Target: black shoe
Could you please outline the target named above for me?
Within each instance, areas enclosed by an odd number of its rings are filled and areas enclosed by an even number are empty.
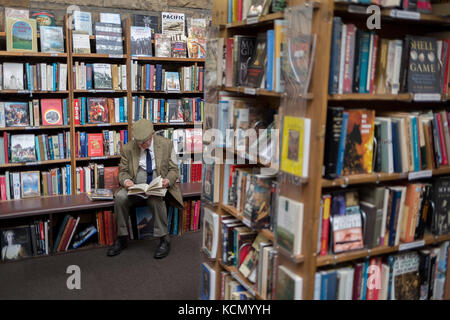
[[[109,257],[115,256],[121,253],[121,251],[127,247],[127,237],[125,236],[119,236],[115,241],[112,247],[109,248],[107,252],[107,256],[111,256]]]
[[[155,253],[154,258],[157,259],[161,259],[167,256],[169,256],[168,255],[170,251],[170,244],[169,240],[167,236],[165,236],[160,238],[160,242],[158,247]]]

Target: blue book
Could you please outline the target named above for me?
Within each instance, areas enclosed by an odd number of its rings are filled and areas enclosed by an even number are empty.
[[[173,234],[176,235],[178,234],[178,228],[179,214],[179,210],[178,208],[174,208],[174,229]]]
[[[338,177],[342,174],[344,159],[346,140],[347,133],[348,117],[348,112],[343,112],[342,119],[342,123],[341,134],[339,144],[336,173]]]
[[[119,122],[123,123],[124,121],[124,100],[125,99],[121,98],[119,100]]]
[[[86,148],[86,132],[80,132],[80,155],[82,158],[86,157],[86,153],[87,154],[85,150]]]
[[[162,66],[161,64],[157,64],[156,67],[156,80],[155,91],[161,91],[162,81]]]
[[[84,97],[80,97],[82,98],[79,98],[80,117],[79,122],[80,120],[80,125],[84,125],[85,124],[84,117]]]
[[[81,239],[74,242],[72,246],[73,249],[75,249],[79,247],[95,234],[97,233],[97,230],[94,226],[90,227],[78,235],[81,236]]]
[[[358,3],[361,4],[371,4],[371,1],[369,0],[358,0]]]
[[[167,212],[167,226],[168,234],[172,234],[171,231],[172,224],[173,212],[173,207],[171,206],[169,206]]]
[[[128,131],[126,130],[124,130],[124,144],[127,144],[128,140]]]
[[[87,98],[85,97],[83,97],[82,100],[83,119],[83,124],[84,124],[88,123],[87,110]]]
[[[44,155],[44,159],[42,159],[42,161],[46,161],[49,160],[49,151],[47,147],[48,145],[47,143],[48,139],[47,141],[47,136],[45,133],[42,138],[43,139]]]
[[[267,54],[266,75],[266,88],[269,92],[273,90],[273,80],[274,58],[274,30],[268,30],[267,33]]]
[[[71,156],[71,149],[70,136],[70,132],[67,132],[66,135],[66,158],[70,158]]]
[[[40,150],[38,136],[35,136],[35,144],[37,161],[42,161],[41,158],[40,154]]]
[[[402,172],[401,150],[400,131],[399,133],[400,128],[399,123],[393,119],[392,119],[391,123],[392,131],[393,152],[394,168],[394,172],[398,173]]]
[[[54,155],[53,144],[53,140],[51,136],[49,136],[48,139],[48,143],[50,154],[50,159],[48,160],[55,160]]]
[[[319,300],[327,300],[328,288],[328,271],[324,271],[326,272],[321,273],[321,299]]]
[[[70,215],[66,215],[59,229],[58,234],[56,240],[54,244],[54,250],[52,251],[56,252],[64,230],[67,223],[70,217]]]
[[[219,101],[218,120],[218,124],[217,128],[220,132],[225,133],[228,125],[228,112],[229,106],[228,101]],[[226,142],[226,138],[224,134],[222,137],[222,141],[218,141],[216,142],[218,147],[225,147]]]
[[[394,246],[395,244],[395,240],[397,228],[396,221],[398,222],[398,218],[396,217],[399,205],[400,205],[400,200],[402,192],[399,190],[393,190],[394,194],[393,195],[391,210],[389,222],[389,238],[388,245],[390,246]]]
[[[71,195],[71,165],[66,165],[66,174],[67,190],[67,194],[70,195]]]
[[[57,193],[58,195],[62,195],[63,191],[62,193],[62,182],[61,169],[59,168],[56,169],[57,182],[58,184],[57,189]]]
[[[57,87],[56,83],[57,79],[57,63],[53,63],[53,90],[51,91],[56,91],[56,87]]]
[[[327,289],[327,294],[326,292],[327,299],[325,300],[336,300],[337,298],[336,294],[337,292],[337,272],[336,270],[332,270],[328,272],[327,282],[328,280]]]
[[[411,125],[413,144],[413,151],[414,167],[414,171],[420,171],[420,150],[418,138],[418,125],[417,120],[418,120],[416,116],[412,116],[414,117],[410,117],[411,121]]]
[[[86,89],[89,90],[93,89],[93,80],[92,82],[93,76],[93,64],[86,64]]]
[[[393,282],[393,274],[394,270],[395,256],[391,255],[388,257],[389,275],[388,285],[387,292],[387,300],[392,300],[391,297],[392,288]]]
[[[341,46],[342,20],[340,17],[333,17],[333,24],[331,50],[330,61],[329,82],[328,86],[329,94],[338,94],[339,78],[339,74],[340,56]]]
[[[369,93],[366,87],[367,83],[367,79],[368,73],[370,69],[368,63],[369,65],[370,37],[374,35],[368,32],[363,32],[363,30],[360,34],[360,48],[359,46],[360,54],[359,52],[360,60],[360,65],[359,88],[359,93]]]
[[[31,79],[30,68],[29,63],[26,63],[25,67],[26,71],[27,83],[27,88],[25,89],[30,90],[31,90]]]
[[[233,0],[228,0],[228,9],[227,22],[229,23],[233,22]]]
[[[368,273],[369,263],[369,259],[366,259],[366,260],[363,267],[362,283],[361,288],[361,300],[367,300],[367,289]]]
[[[64,137],[63,133],[58,133],[59,147],[59,153],[60,159],[64,159],[65,158],[64,147]]]
[[[150,66],[148,63],[146,66],[146,85],[145,90],[150,90]]]
[[[62,99],[63,107],[64,119],[63,121],[64,125],[68,125],[68,114],[67,103],[67,99]]]

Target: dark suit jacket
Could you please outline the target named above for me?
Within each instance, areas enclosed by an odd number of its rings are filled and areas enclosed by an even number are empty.
[[[181,208],[183,207],[183,200],[179,186],[176,182],[179,176],[178,166],[175,163],[172,158],[173,146],[173,142],[170,140],[155,134],[153,138],[154,153],[156,166],[156,175],[170,180],[170,186],[165,199],[169,205],[172,205]],[[122,148],[121,155],[118,178],[122,188],[126,179],[130,179],[134,181],[138,172],[140,155],[141,150],[135,141],[131,141]]]

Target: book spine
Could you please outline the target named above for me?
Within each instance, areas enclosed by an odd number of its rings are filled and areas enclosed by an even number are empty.
[[[339,76],[339,70],[341,39],[342,25],[342,21],[340,17],[333,17],[333,24],[332,39],[331,48],[330,66],[329,79],[329,94],[338,94]]]
[[[331,196],[326,195],[328,196],[323,196],[323,215],[322,224],[321,237],[320,256],[323,256],[327,255],[328,251],[329,236],[330,222],[330,214],[331,200]]]
[[[439,141],[439,144],[441,152],[442,161],[440,164],[445,166],[446,165],[448,164],[447,152],[445,147],[445,143],[443,134],[442,121],[441,116],[438,112],[435,116],[436,116],[437,122],[436,120],[437,125],[437,129]]]
[[[343,168],[345,151],[345,148],[347,133],[348,113],[349,112],[344,112],[342,118],[342,126],[340,138],[339,142],[338,159],[337,163],[336,174],[337,176],[341,176]]]
[[[355,32],[356,28],[354,24],[347,24],[346,40],[345,59],[344,70],[343,89],[343,93],[352,93],[353,74],[353,70],[354,62],[353,64],[355,45]]]
[[[420,171],[420,151],[418,137],[418,132],[417,117],[413,117],[411,123],[411,131],[413,142],[413,151],[414,167],[414,171]]]
[[[368,32],[361,32],[361,40],[360,55],[361,59],[360,64],[359,89],[359,93],[369,93],[367,89],[366,88],[367,82],[367,78],[369,71],[369,62],[370,40],[370,33]]]

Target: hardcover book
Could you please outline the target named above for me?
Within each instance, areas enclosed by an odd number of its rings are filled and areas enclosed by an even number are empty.
[[[291,271],[286,267],[281,264],[278,268],[276,291],[276,300],[302,300],[302,284],[303,286],[302,278],[295,273]]]
[[[54,53],[64,53],[64,40],[62,27],[50,26],[40,26],[40,34],[41,52]]]
[[[121,17],[120,13],[108,13],[100,12],[99,15],[99,19],[101,23],[105,23],[112,24],[121,25],[122,21],[121,22]]]
[[[30,230],[30,226],[20,226],[1,230],[1,257],[2,261],[17,260],[26,257],[32,256],[32,248]]]
[[[137,56],[152,56],[152,33],[151,28],[147,27],[143,27],[131,26],[131,54]]]
[[[32,162],[36,161],[35,148],[35,134],[21,134],[19,135],[11,135],[11,162],[13,163]]]
[[[113,89],[112,84],[111,65],[109,64],[94,63],[93,65],[94,79],[94,85],[95,89]]]
[[[168,99],[167,101],[169,120],[169,122],[184,122],[184,110],[182,104],[182,100],[180,99]]]
[[[256,44],[256,49],[252,58],[248,65],[248,71],[247,69],[248,74],[245,85],[252,88],[260,88],[264,86],[262,82],[264,78],[265,72],[265,68],[267,60],[267,50],[266,45],[267,41],[267,37],[266,33],[259,33],[257,37]]]
[[[32,10],[30,14],[30,18],[35,19],[39,28],[45,26],[55,26],[55,17],[53,13],[53,12],[41,10],[37,11]]]
[[[91,53],[90,41],[89,34],[85,32],[80,32],[74,31],[72,32],[73,44],[73,52],[79,54],[87,54]]]
[[[191,37],[198,38],[202,38],[206,39],[207,37],[207,23],[206,19],[202,18],[190,18],[188,21],[188,36]]]
[[[18,51],[33,52],[37,52],[37,29],[36,20],[32,19],[24,19],[6,18],[6,27],[7,51]]]
[[[134,26],[143,27],[147,27],[152,29],[152,39],[156,33],[160,33],[159,19],[159,15],[142,15],[134,14],[133,17],[133,24]]]
[[[215,300],[216,298],[216,271],[205,262],[206,263],[202,263],[201,289],[201,299],[204,300]]]
[[[155,34],[155,53],[156,57],[171,57],[171,37],[167,35],[163,34]]]
[[[103,134],[101,133],[96,133],[94,134],[87,134],[87,141],[88,147],[87,145],[88,153],[87,157],[97,157],[102,156],[104,155],[103,150]]]
[[[441,93],[440,86],[439,60],[438,56],[437,43],[436,39],[427,37],[407,36],[406,40],[409,44],[408,71],[407,81],[408,85],[408,91],[411,93]]]
[[[162,12],[161,27],[162,25],[162,33],[168,35],[172,35],[176,34],[180,35],[185,36],[185,15],[186,14],[182,13]]]
[[[21,172],[21,194],[22,198],[38,197],[41,195],[40,188],[40,172],[38,171],[24,171],[26,172]]]
[[[344,156],[344,175],[363,174],[372,173],[373,149],[374,126],[375,116],[375,110],[345,110],[348,114],[347,133]]]
[[[24,67],[22,63],[18,63],[4,62],[3,65],[3,90],[23,90],[24,88],[23,77],[24,79]]]
[[[359,249],[363,248],[364,244],[363,242],[362,221],[360,212],[346,215],[334,216],[333,217],[332,225],[333,229],[333,252],[336,253]]]
[[[236,80],[236,86],[244,86],[247,81],[248,71],[249,62],[250,62],[256,50],[256,37],[246,36],[234,36],[235,42],[236,53],[235,57],[236,61],[234,61]]]
[[[42,123],[44,126],[49,125],[63,125],[62,105],[60,99],[42,99],[41,102],[41,113]]]
[[[399,254],[394,256],[393,275],[393,282],[391,290],[391,300],[419,300],[420,289],[419,284],[420,284],[419,271],[419,257],[417,252],[408,252],[410,253]]]
[[[30,14],[29,10],[20,8],[22,9],[17,8],[5,7],[4,10],[4,15],[5,19],[8,18],[24,18],[28,19]]]
[[[442,235],[450,233],[450,218],[449,214],[450,200],[450,178],[446,177],[440,177],[435,179],[432,190],[433,190],[433,197],[434,207],[432,217],[432,233],[435,235]]]
[[[5,121],[6,127],[11,127],[30,126],[30,120],[29,107],[27,102],[4,102],[5,116]]]
[[[180,77],[179,72],[166,72],[165,76],[166,84],[166,91],[169,92],[180,92]]]
[[[139,240],[140,240],[152,238],[154,235],[154,222],[153,215],[149,207],[148,206],[144,206],[142,207],[137,207],[136,210],[136,216],[137,236]]]
[[[278,203],[278,211],[276,219],[277,220],[276,227],[276,232],[277,244],[292,255],[299,255],[302,251],[302,238],[303,216],[303,203],[298,202],[280,195]]]
[[[74,30],[77,31],[84,31],[91,35],[93,34],[92,29],[92,24],[91,13],[89,12],[74,11],[72,16],[74,25]]]
[[[206,207],[203,210],[204,213],[203,218],[203,230],[202,247],[207,254],[208,254],[211,259],[215,259],[217,254],[218,243],[219,225],[219,216],[213,211]]]
[[[88,123],[93,123],[91,124],[100,123],[109,123],[109,113],[107,101],[107,98],[88,98]]]
[[[206,58],[206,39],[202,38],[198,38],[188,37],[187,41],[188,53],[189,58],[193,59]]]
[[[99,22],[95,23],[96,47],[96,52],[99,54],[115,54],[119,55],[124,53],[123,52],[122,29],[120,25],[109,23],[104,23]]]
[[[256,230],[260,230],[264,228],[268,228],[270,220],[271,204],[271,194],[273,177],[260,175],[249,175],[249,186],[246,193],[246,201],[244,207],[244,217],[248,218],[251,222],[251,226]]]
[[[186,58],[186,51],[187,53],[186,46],[186,38],[181,36],[173,36],[172,39],[172,57],[177,58]]]

